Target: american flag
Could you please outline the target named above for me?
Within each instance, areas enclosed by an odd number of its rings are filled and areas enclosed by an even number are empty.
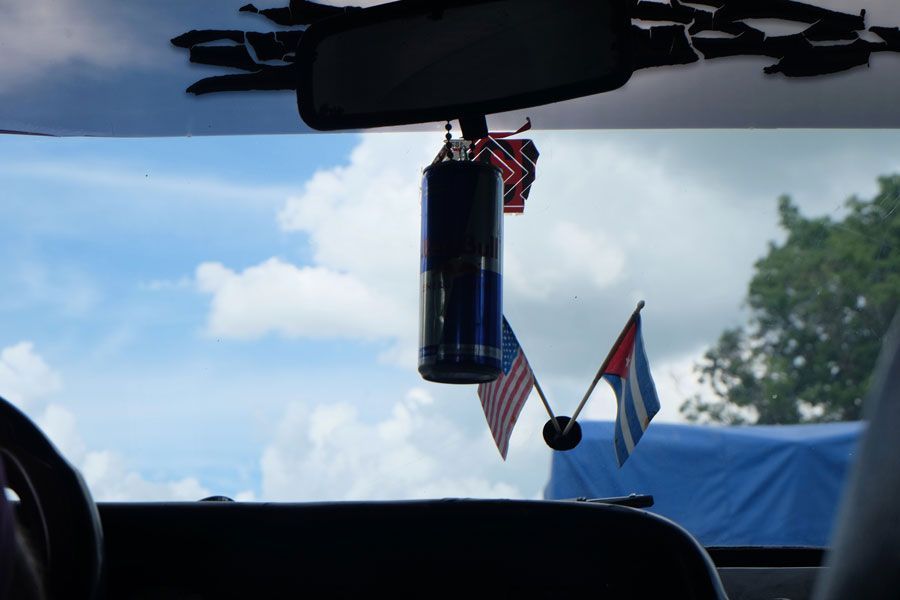
[[[512,330],[504,317],[502,327],[502,372],[496,380],[478,386],[478,394],[490,429],[501,456],[505,460],[507,455],[509,440],[521,410],[534,385],[534,377],[530,366]]]

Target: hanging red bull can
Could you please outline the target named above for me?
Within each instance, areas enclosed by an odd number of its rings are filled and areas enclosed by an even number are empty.
[[[467,161],[448,160],[434,164],[425,169],[422,186],[422,211],[419,372],[428,381],[465,384],[492,381],[500,375],[502,354],[502,182],[499,170],[491,165]]]

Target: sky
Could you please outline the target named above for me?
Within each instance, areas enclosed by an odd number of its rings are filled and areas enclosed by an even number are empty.
[[[25,410],[83,472],[97,500],[192,499],[219,493],[246,500],[382,499],[458,496],[539,498],[549,476],[550,452],[539,435],[547,416],[534,394],[525,407],[503,463],[488,432],[474,387],[430,384],[416,374],[420,173],[440,147],[443,130],[430,133],[407,133],[135,139],[0,137],[0,394]],[[537,178],[524,215],[505,217],[504,310],[556,412],[570,415],[638,299],[644,299],[644,339],[663,408],[657,421],[679,421],[678,406],[689,394],[702,391],[691,367],[724,328],[745,322],[743,298],[755,262],[779,236],[775,199],[790,193],[805,214],[840,216],[847,197],[874,195],[877,175],[900,172],[900,134],[890,131],[675,131],[530,131],[540,151]],[[583,418],[610,419],[616,414],[611,391],[598,385]]]

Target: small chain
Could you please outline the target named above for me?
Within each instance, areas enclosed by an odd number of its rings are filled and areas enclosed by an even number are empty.
[[[432,164],[436,164],[445,160],[473,160],[473,151],[470,143],[461,139],[457,140],[453,140],[452,131],[452,125],[449,120],[444,127],[446,131],[444,144],[441,150],[435,158]]]

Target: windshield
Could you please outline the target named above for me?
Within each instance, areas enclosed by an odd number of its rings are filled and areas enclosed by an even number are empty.
[[[97,500],[194,500],[217,493],[243,500],[279,501],[459,497],[543,498],[551,473],[551,452],[540,434],[548,416],[535,393],[526,404],[502,461],[489,431],[474,387],[429,384],[416,373],[421,177],[443,142],[441,130],[429,133],[140,139],[54,139],[8,136],[0,139],[2,298],[0,302],[0,393],[33,417],[84,475]],[[897,214],[900,135],[892,131],[531,131],[541,159],[524,214],[504,217],[503,310],[556,413],[570,416],[637,301],[644,299],[643,338],[662,407],[646,436],[659,424],[697,422],[713,426],[857,420],[869,372],[898,298]],[[601,383],[578,420],[613,421],[616,415],[615,395]],[[611,443],[597,460],[614,460]]]

